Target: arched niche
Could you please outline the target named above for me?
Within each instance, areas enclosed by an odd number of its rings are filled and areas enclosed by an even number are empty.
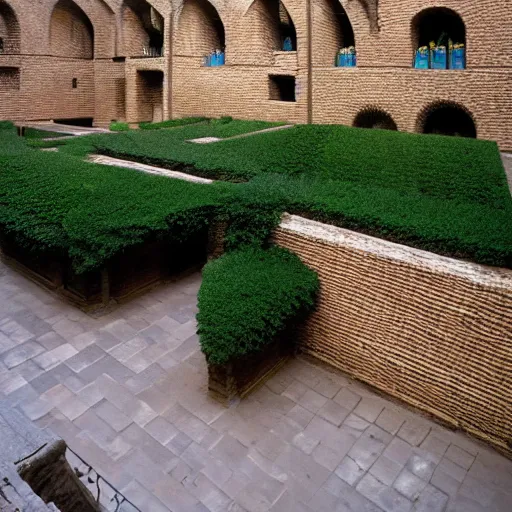
[[[477,137],[477,129],[473,116],[468,109],[458,103],[446,101],[439,101],[428,106],[419,114],[417,122],[417,131],[426,134],[434,134],[475,138]]]
[[[164,43],[164,22],[163,18],[157,10],[144,0],[124,0],[121,11],[122,41],[122,47],[120,54],[126,57],[134,57],[149,56],[156,57],[161,56]]]
[[[217,10],[211,3],[206,0],[185,0],[178,20],[176,39],[175,40],[176,54],[186,56],[203,57],[216,50],[224,50],[225,46],[225,31],[223,22]]]
[[[414,17],[411,23],[411,35],[413,48],[416,49],[423,46],[428,46],[431,41],[437,44],[447,45],[450,39],[454,44],[459,43],[466,44],[466,30],[464,22],[459,14],[450,9],[442,7],[433,7],[422,10]]]
[[[335,65],[336,61],[336,56],[341,48],[355,47],[356,45],[354,33],[350,19],[345,9],[338,0],[318,0],[314,5],[313,52],[313,64],[316,66],[326,67]]]
[[[0,0],[0,55],[5,54],[20,54],[21,39],[20,26],[16,15],[14,11],[8,3],[2,0]]]
[[[373,129],[382,129],[396,131],[398,130],[397,125],[389,113],[377,107],[366,107],[357,114],[354,119],[353,123],[353,127]]]
[[[84,12],[71,0],[59,0],[56,4],[52,12],[50,24],[50,45],[52,55],[62,57],[89,59],[93,59],[94,55],[94,31],[92,23]]]
[[[243,45],[243,52],[246,57],[246,63],[266,65],[272,65],[274,61],[274,52],[286,50],[297,51],[297,35],[295,25],[288,11],[281,0],[255,0],[251,4],[242,18],[239,32],[244,35],[238,44]],[[291,46],[284,43],[287,39]]]

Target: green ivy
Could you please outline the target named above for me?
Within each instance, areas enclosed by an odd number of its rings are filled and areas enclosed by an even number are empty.
[[[109,127],[110,131],[117,132],[121,132],[130,131],[130,128],[128,123],[122,122],[112,122]]]
[[[164,128],[168,128],[180,126],[185,126],[191,124],[196,124],[202,122],[208,121],[208,118],[202,117],[191,117],[189,118],[173,119],[155,123],[149,122],[145,122],[139,123],[139,128],[143,130],[155,130]]]
[[[289,322],[313,309],[319,284],[316,273],[303,264],[298,257],[285,249],[275,247],[265,250],[251,247],[228,253],[208,264],[203,271],[203,281],[199,292],[198,301],[199,312],[197,316],[201,346],[209,361],[214,364],[223,364],[240,357],[260,351],[279,334]]]

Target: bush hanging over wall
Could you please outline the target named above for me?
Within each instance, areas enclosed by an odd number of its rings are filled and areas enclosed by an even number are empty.
[[[25,148],[22,137],[11,141],[21,140],[22,145],[16,154],[16,158],[12,158],[14,146],[0,144],[0,228],[26,249],[41,252],[55,251],[71,257],[76,271],[83,272],[99,268],[115,255],[126,248],[160,237],[181,241],[188,239],[207,226],[228,192],[223,188],[148,175],[137,171],[86,163],[70,155],[43,152]],[[5,137],[0,133],[3,142],[12,140],[9,132]]]
[[[316,273],[303,264],[297,256],[284,249],[274,247],[267,250],[252,248],[230,252],[209,263],[203,271],[203,281],[199,294],[198,302],[199,312],[197,316],[202,349],[211,364],[224,364],[234,359],[260,351],[282,331],[288,323],[299,315],[305,314],[313,308],[319,283]]]
[[[228,234],[228,244],[238,246],[270,230],[275,213],[286,211],[441,254],[499,266],[512,266],[512,203],[496,144],[486,141],[381,131],[367,131],[341,126],[300,126],[290,129],[200,146],[186,142],[190,138],[209,136],[223,136],[223,126],[186,126],[167,133],[157,132],[155,137],[146,137],[140,133],[95,139],[94,144],[98,152],[159,165],[202,176],[235,181],[250,180],[249,184],[239,186],[237,197],[245,196],[241,210]],[[239,127],[236,121],[224,125],[229,129]],[[249,222],[254,215],[256,223]]]

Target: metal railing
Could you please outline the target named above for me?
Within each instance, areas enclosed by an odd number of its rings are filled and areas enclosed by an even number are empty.
[[[143,512],[129,500],[116,488],[101,475],[88,463],[67,445],[66,449],[76,459],[72,465],[76,475],[93,495],[97,503],[103,507],[103,510],[110,512],[139,512]]]

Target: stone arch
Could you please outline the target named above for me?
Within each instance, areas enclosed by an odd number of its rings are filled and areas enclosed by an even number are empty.
[[[61,57],[90,59],[94,59],[94,28],[89,18],[81,8],[72,0],[59,0],[55,5],[51,14],[50,27],[50,46],[52,55]]]
[[[290,38],[293,52],[298,50],[296,27],[289,10],[282,0],[253,0],[248,6],[239,22],[238,32],[245,36],[237,42],[244,46],[243,53],[250,57],[251,62],[256,59],[255,63],[262,65],[272,65],[274,61],[274,52],[283,50],[285,38]]]
[[[425,107],[418,116],[416,124],[416,131],[420,133],[467,137],[472,138],[477,138],[477,126],[473,114],[464,106],[458,103],[451,101],[437,101]]]
[[[121,55],[129,57],[136,57],[150,54],[154,56],[162,55],[162,51],[164,44],[164,20],[161,14],[149,3],[145,0],[124,0],[121,9],[122,45]]]
[[[225,31],[224,24],[218,11],[214,5],[207,0],[185,0],[178,15],[175,45],[176,48],[175,53],[179,55],[194,56],[199,56],[203,57],[215,50],[224,50],[225,46]]]
[[[12,7],[8,3],[3,0],[0,0],[0,54],[20,54],[21,38],[21,33],[18,18]]]
[[[382,129],[396,131],[398,130],[397,125],[391,115],[381,108],[372,106],[368,106],[359,111],[355,117],[352,125],[359,128]]]
[[[447,45],[449,38],[454,43],[461,43],[466,44],[466,26],[462,17],[455,11],[451,9],[443,7],[431,7],[418,12],[411,21],[411,37],[413,50],[423,46],[427,46],[432,40],[433,42]]]
[[[313,65],[322,67],[331,66],[335,63],[335,59],[338,52],[341,48],[356,46],[354,31],[348,14],[346,10],[339,0],[318,0],[314,5],[313,53]]]

